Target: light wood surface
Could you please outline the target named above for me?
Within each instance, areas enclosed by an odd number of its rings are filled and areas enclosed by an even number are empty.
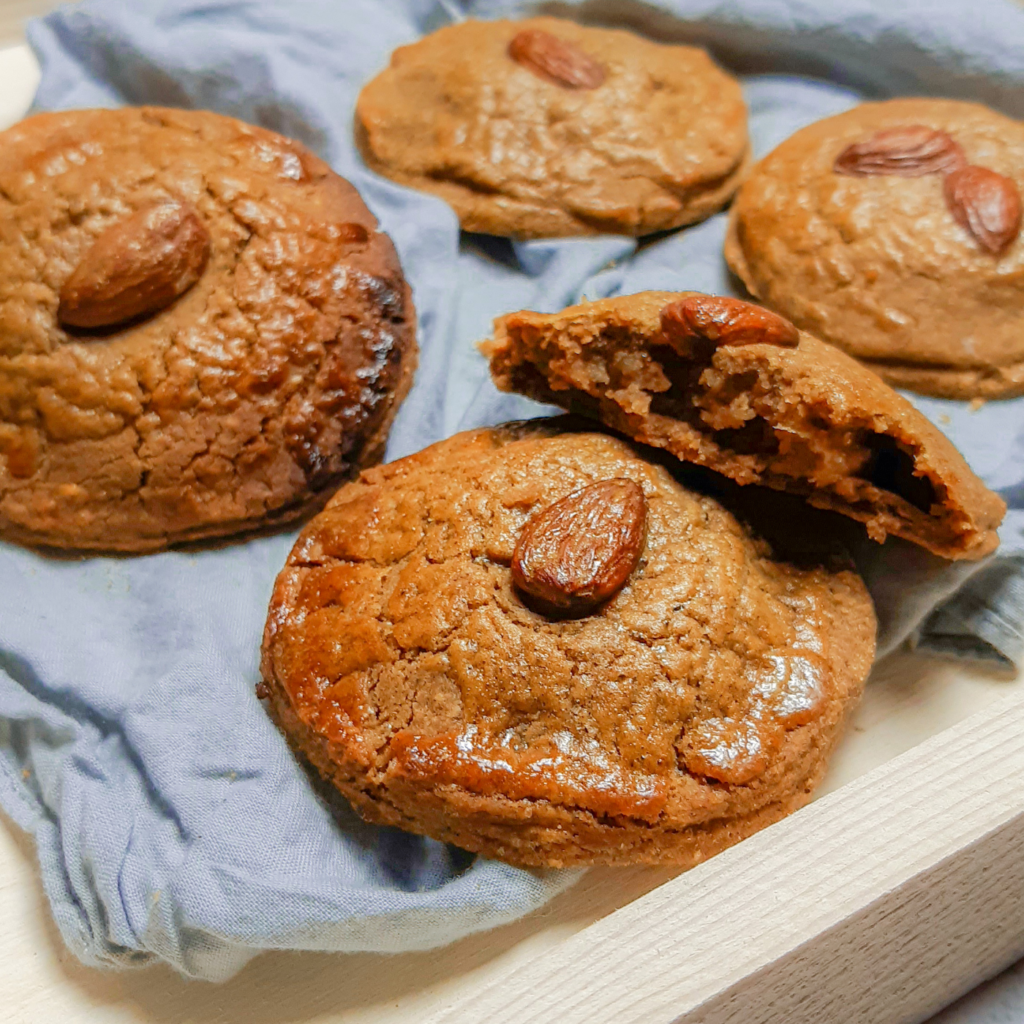
[[[584,1021],[623,1024],[861,1024],[908,1024],[923,1017],[1024,952],[1024,787],[1013,781],[1024,777],[1024,679],[1008,680],[903,655],[880,665],[822,789],[824,799],[685,876],[652,869],[592,870],[579,885],[527,919],[438,951],[392,956],[265,953],[226,985],[187,982],[163,967],[120,973],[85,968],[62,946],[42,895],[30,840],[0,817],[0,1019],[18,1024],[363,1024]],[[0,49],[0,127],[17,119],[30,101],[38,72],[25,47]],[[53,3],[0,2],[0,42],[25,15]]]
[[[621,1024],[626,1021],[647,1024],[839,1024],[894,1024],[922,1019],[1024,953],[1024,747],[1024,696],[1016,694],[671,882],[555,947],[546,956],[500,974],[455,1007],[430,1018],[430,1024],[468,1024],[473,1021],[516,1024]]]
[[[43,14],[60,5],[52,0],[0,0],[0,47],[22,42],[24,35],[24,27],[27,19]]]

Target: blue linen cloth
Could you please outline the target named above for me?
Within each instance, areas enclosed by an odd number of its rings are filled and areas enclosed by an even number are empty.
[[[0,543],[0,805],[35,836],[46,891],[65,941],[86,962],[126,966],[162,958],[187,975],[222,980],[265,948],[399,951],[438,945],[527,913],[579,877],[577,872],[530,873],[462,854],[434,842],[363,824],[311,784],[255,700],[259,640],[270,589],[294,533],[203,550],[127,558],[54,558]],[[608,237],[517,244],[459,234],[456,218],[441,201],[392,185],[364,169],[351,141],[352,108],[360,85],[386,64],[391,50],[459,17],[529,13],[536,6],[504,0],[263,0],[89,0],[30,25],[29,38],[43,66],[37,109],[151,103],[213,109],[283,132],[309,144],[355,184],[396,243],[418,304],[422,358],[417,381],[394,426],[387,457],[397,458],[458,430],[547,411],[529,401],[497,393],[472,342],[487,335],[492,316],[521,307],[552,311],[576,300],[652,288],[730,291],[721,255],[723,216],[638,249],[634,240]],[[931,92],[981,100],[1024,116],[1024,13],[1004,0],[835,0],[663,0],[657,5],[598,2],[545,5],[556,12],[620,20],[667,38],[708,44],[722,61],[742,73],[758,156],[802,125],[846,108],[862,97]],[[878,605],[882,652],[908,640],[925,649],[1012,665],[1021,660],[1024,563],[1024,402],[991,403],[976,412],[959,403],[915,399],[1011,504],[1000,557],[982,565],[949,565],[905,543],[865,544],[856,555]]]

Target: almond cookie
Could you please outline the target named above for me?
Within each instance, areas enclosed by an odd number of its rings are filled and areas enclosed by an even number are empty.
[[[141,551],[288,522],[321,504],[341,479],[381,456],[392,415],[410,383],[416,355],[414,309],[394,250],[353,188],[299,143],[221,115],[152,108],[38,114],[0,135],[0,493],[0,537],[30,544],[79,549]]]
[[[932,423],[873,373],[842,352],[797,329],[781,316],[740,300],[690,293],[649,292],[580,304],[550,315],[519,311],[496,320],[494,339],[483,345],[497,387],[590,415],[634,438],[729,476],[741,484],[758,483],[804,496],[809,503],[863,521],[875,541],[893,533],[950,559],[978,559],[995,549],[1005,504],[973,474],[959,453]]]
[[[369,166],[397,182],[437,195],[452,205],[465,230],[524,239],[604,233],[641,235],[695,222],[720,209],[734,192],[748,157],[746,111],[738,82],[719,69],[701,49],[655,43],[627,31],[592,28],[550,17],[521,21],[466,21],[440,30],[393,53],[390,66],[361,90],[356,109],[356,139]]]
[[[302,533],[276,583],[264,638],[261,694],[292,745],[366,817],[521,865],[662,863],[690,866],[789,813],[808,800],[872,662],[876,623],[862,580],[808,515],[830,518],[782,495],[766,494],[798,513],[766,515],[762,526],[707,494],[689,489],[635,446],[561,418],[466,432],[403,460],[370,470],[344,487]]]
[[[977,104],[939,99],[911,99],[865,104],[799,131],[756,165],[733,203],[725,252],[729,264],[753,295],[804,329],[841,348],[873,368],[891,385],[945,398],[1002,398],[1024,394],[1024,242],[1019,237],[1024,169],[1024,124]]]

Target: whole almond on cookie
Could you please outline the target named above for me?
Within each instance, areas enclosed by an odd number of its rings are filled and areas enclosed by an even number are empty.
[[[799,333],[791,322],[780,316],[754,304],[727,297],[704,295],[692,295],[663,307],[661,315],[662,331],[670,342],[684,355],[690,353],[694,342],[702,339],[713,342],[717,345],[736,346],[754,344],[769,344],[785,347],[795,347],[799,341]]]
[[[100,235],[84,255],[61,290],[57,318],[65,325],[82,328],[106,327],[158,312],[194,285],[205,269],[210,249],[209,233],[193,208],[181,201],[167,200],[146,206],[110,227]]]
[[[612,596],[622,588],[638,564],[644,547],[646,532],[647,504],[642,488],[632,480],[618,478],[600,482],[573,492],[530,518],[521,532],[513,554],[512,574],[515,584],[546,611],[564,615],[584,613]]]
[[[988,251],[997,254],[1005,250],[1018,236],[1021,224],[1021,200],[1018,188],[1012,180],[987,168],[970,165],[952,173],[945,179],[944,188],[946,201],[955,219]]]
[[[606,80],[604,68],[573,43],[538,28],[520,31],[511,41],[508,52],[511,58],[534,73],[564,88],[575,89],[593,89],[598,87]]]
[[[908,125],[882,130],[864,141],[848,145],[835,160],[834,169],[837,173],[860,177],[889,175],[908,177],[916,177],[953,171],[965,165],[966,161],[962,148],[947,133],[919,125]]]

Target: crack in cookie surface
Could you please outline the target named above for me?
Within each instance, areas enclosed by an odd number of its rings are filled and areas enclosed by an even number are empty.
[[[17,540],[65,547],[145,549],[287,520],[323,502],[325,490],[379,452],[394,408],[408,387],[415,358],[414,311],[394,250],[352,187],[296,142],[216,114],[145,108],[38,115],[7,131],[0,159],[0,183],[12,202],[0,234],[0,533]],[[190,291],[153,317],[107,331],[65,331],[55,319],[61,285],[99,233],[146,204],[170,197],[192,203],[212,236],[212,251],[206,271]]]
[[[603,434],[566,431],[562,420],[465,433],[394,464],[370,470],[342,489],[300,537],[275,588],[265,636],[263,669],[273,712],[290,741],[367,816],[526,864],[662,861],[686,864],[805,798],[864,680],[873,652],[874,616],[863,585],[837,547],[764,538],[712,497],[687,489],[629,445]],[[649,506],[646,547],[639,565],[623,588],[591,614],[566,621],[531,610],[513,584],[510,564],[517,537],[531,515],[584,486],[621,477],[641,486]],[[738,750],[737,729],[749,738],[748,749]]]

